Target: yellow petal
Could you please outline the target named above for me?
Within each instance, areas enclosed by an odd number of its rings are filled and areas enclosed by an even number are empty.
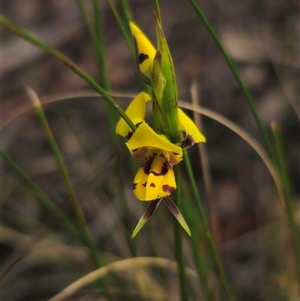
[[[127,115],[135,125],[143,121],[145,117],[146,106],[146,102],[150,100],[151,99],[149,95],[143,92],[141,92],[132,100],[125,112]],[[124,137],[128,136],[129,133],[133,131],[131,129],[128,125],[124,120],[122,117],[117,124],[116,129],[116,133]]]
[[[142,201],[152,201],[163,197],[168,196],[176,189],[176,185],[174,173],[172,166],[168,161],[166,154],[160,152],[156,152],[158,153],[153,153],[153,157],[148,160],[139,170],[137,174],[134,179],[133,188],[136,198]]]
[[[173,153],[179,158],[183,157],[182,156],[182,149],[178,146],[170,142],[165,136],[157,134],[144,120],[138,127],[136,131],[134,132],[132,136],[126,143],[128,148],[133,155],[134,150],[136,150],[140,148],[145,147],[149,149],[155,149],[162,150]]]
[[[146,83],[150,84],[151,80],[151,75],[150,77],[153,62],[156,51],[152,44],[144,33],[132,22],[130,22],[130,28],[135,41],[136,50],[138,63],[139,65],[139,70],[141,74],[142,77]]]
[[[190,137],[194,142],[195,143],[206,142],[206,138],[204,136],[199,130],[194,122],[179,108],[178,109],[178,130],[186,133],[186,136],[190,136]]]

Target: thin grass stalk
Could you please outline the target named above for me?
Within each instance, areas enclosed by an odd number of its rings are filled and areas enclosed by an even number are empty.
[[[113,113],[111,107],[106,106],[111,140],[112,149],[116,154],[116,162],[115,164],[117,172],[118,184],[118,194],[121,206],[120,211],[122,215],[122,219],[127,229],[131,229],[130,215],[125,196],[125,188],[124,173],[121,167],[122,166],[121,157],[118,147],[118,138],[115,132],[116,120],[112,114]],[[100,41],[101,52],[97,54],[102,56],[99,58],[102,63],[103,64],[99,65],[101,77],[106,79],[103,83],[105,89],[110,90],[105,62],[103,37],[102,30],[101,13],[98,1],[97,0],[93,0],[93,5],[95,25],[96,34],[96,38]],[[136,242],[132,240],[129,232],[128,231],[127,241],[131,251],[134,255],[136,252]],[[127,7],[125,3],[122,6],[122,8],[127,11],[125,15],[129,14],[129,7]],[[129,28],[127,24],[127,29],[123,30],[129,32]],[[128,24],[128,22],[125,23]]]
[[[202,22],[216,44],[228,65],[237,83],[245,97],[254,118],[264,139],[266,145],[270,155],[273,156],[273,151],[264,125],[260,117],[254,101],[243,81],[235,65],[225,49],[221,41],[213,28],[203,12],[200,7],[196,4],[195,0],[188,0],[195,12]]]
[[[69,176],[66,167],[62,158],[61,154],[50,127],[40,102],[37,96],[33,90],[27,87],[27,92],[32,102],[38,118],[40,122],[51,150],[60,172],[64,183],[68,193],[70,197],[71,204],[73,208],[74,213],[77,219],[79,231],[80,231],[82,240],[86,244],[90,251],[91,257],[93,260],[96,267],[100,267],[102,265],[99,258],[95,244],[94,244],[90,233],[83,213],[80,204]]]
[[[93,0],[93,5],[94,27],[88,15],[85,3],[83,0],[77,0],[78,5],[81,11],[82,16],[84,21],[95,56],[100,74],[101,79],[103,88],[107,91],[110,91],[110,86],[106,66],[106,62],[104,52],[104,42],[101,23],[102,23],[101,18],[101,14],[98,1],[97,0]]]
[[[180,102],[181,107],[197,112],[214,120],[223,125],[235,133],[248,143],[251,148],[257,153],[264,163],[269,172],[273,179],[277,189],[281,204],[284,206],[284,195],[281,180],[275,167],[275,163],[272,162],[264,147],[255,139],[239,126],[223,116],[217,113],[206,108],[201,107],[190,104],[186,102]]]
[[[99,62],[98,64],[101,78],[102,80],[102,84],[105,90],[110,91],[110,84],[109,80],[106,66],[106,62],[104,48],[104,41],[102,27],[102,15],[99,4],[99,1],[95,0],[93,0],[94,23],[95,29],[95,41],[92,42],[99,44],[97,45],[99,45],[97,53],[97,58]]]
[[[290,230],[291,232],[294,249],[295,254],[296,266],[296,272],[298,281],[300,281],[300,235],[299,231],[297,227],[295,216],[295,208],[293,203],[292,192],[291,186],[287,170],[285,154],[283,147],[283,143],[280,131],[276,123],[271,126],[275,144],[276,152],[275,152],[278,165],[278,171],[283,187],[285,198],[284,197],[286,213]]]
[[[97,270],[90,273],[75,281],[56,295],[48,301],[55,301],[72,300],[71,297],[74,293],[82,289],[96,280],[102,277],[107,277],[111,273],[122,272],[123,274],[133,269],[149,269],[155,267],[175,270],[176,266],[176,262],[164,258],[150,257],[138,257],[134,258],[129,258],[113,262]],[[188,279],[193,279],[198,276],[193,270],[189,268],[185,268],[185,273]]]
[[[107,0],[108,3],[115,18],[121,30],[127,44],[133,57],[135,57],[135,50],[131,35],[128,25],[128,24],[125,25],[121,17],[118,12],[114,3],[112,0]]]
[[[180,225],[176,219],[174,219],[173,222],[174,247],[174,253],[177,264],[178,276],[180,295],[180,300],[183,301],[187,301],[188,299],[188,293],[186,280],[185,269],[183,252],[182,235],[182,229]],[[173,198],[175,204],[178,206],[180,195],[180,187],[177,187],[177,189],[172,195],[172,200]],[[178,176],[179,176],[177,168],[174,168],[175,177],[178,182]]]
[[[50,214],[56,216],[59,221],[61,221],[65,228],[69,230],[73,235],[78,237],[78,233],[77,229],[73,223],[69,220],[67,216],[63,214],[61,210],[55,206],[51,200],[48,197],[28,176],[13,160],[13,159],[2,150],[0,148],[0,155],[8,166],[14,171],[21,182],[25,184],[25,186],[29,188],[42,205],[46,211]]]
[[[198,220],[197,213],[192,206],[185,207],[184,213],[187,219],[187,223],[190,225],[192,234],[189,238],[189,242],[191,249],[194,262],[198,274],[199,282],[199,286],[202,288],[204,300],[209,301],[213,301],[214,297],[209,285],[209,281],[208,277],[209,271],[205,263],[205,259],[203,258],[201,253],[199,250],[199,243],[202,243],[202,240],[198,241],[196,237],[202,237],[199,233]],[[191,199],[190,196],[185,198],[185,202]],[[188,195],[191,193],[188,191]],[[187,191],[183,192],[186,193]]]
[[[20,26],[8,19],[2,15],[0,15],[0,23],[4,29],[11,33],[16,35],[29,42],[35,46],[41,49],[47,53],[53,56],[57,59],[72,71],[83,79],[97,92],[102,95],[105,100],[110,104],[125,121],[134,132],[136,127],[121,108],[114,100],[107,91],[98,84],[85,72],[77,65],[71,60],[59,51],[46,43],[36,36],[30,32],[24,29]]]
[[[130,5],[129,5],[127,0],[120,0],[120,2],[121,10],[123,11],[126,22],[128,25],[128,21],[132,19],[132,13],[130,7]],[[130,32],[129,26],[128,28],[128,32]]]
[[[154,10],[157,17],[161,25],[162,25],[161,12],[160,14],[159,0],[153,0]]]
[[[204,184],[207,196],[208,206],[208,210],[209,222],[212,230],[212,234],[215,240],[217,235],[219,235],[217,219],[216,214],[214,208],[215,207],[214,200],[214,195],[212,178],[209,166],[209,160],[207,152],[207,148],[206,144],[197,144],[203,175]],[[194,81],[191,86],[191,92],[192,104],[196,106],[196,105],[200,106],[200,99],[198,86],[196,82]],[[201,114],[198,114],[194,109],[193,114],[194,120],[198,128],[202,129],[202,121]]]
[[[198,247],[196,239],[194,235],[191,235],[189,239],[190,239],[190,245],[192,250],[194,261],[199,278],[202,289],[203,290],[204,300],[212,301],[214,300],[213,295],[209,286],[208,276],[206,267],[200,254],[199,253],[199,247]],[[194,213],[193,209],[191,211]]]
[[[220,278],[222,285],[227,296],[228,300],[232,301],[236,300],[222,265],[218,252],[211,234],[205,214],[198,191],[191,164],[187,151],[184,151],[184,160],[188,175],[188,179],[189,179],[196,202],[200,217],[205,233],[208,243],[212,258],[216,267],[216,270]]]
[[[136,53],[134,44],[129,26],[129,21],[131,21],[132,20],[127,18],[131,16],[131,15],[132,14],[127,12],[131,10],[130,9],[127,2],[122,3],[121,6],[122,9],[125,9],[124,14],[124,16],[125,20],[123,21],[114,4],[112,0],[107,0],[108,3],[117,22],[121,30],[127,44],[129,48],[131,54],[134,60],[136,66],[138,66]],[[150,94],[151,92],[149,85],[145,84],[142,80],[140,76],[139,75],[139,79],[144,91]]]

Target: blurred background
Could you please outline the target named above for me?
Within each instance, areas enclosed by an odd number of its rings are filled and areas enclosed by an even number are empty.
[[[116,150],[112,148],[103,98],[84,96],[92,91],[84,81],[56,60],[23,40],[2,30],[1,79],[1,147],[63,211],[72,214],[67,204],[68,197],[43,132],[24,88],[25,84],[32,87],[43,102],[50,101],[43,107],[61,151],[98,248],[107,263],[133,256],[154,256],[153,239],[157,245],[159,256],[173,259],[169,240],[172,217],[162,205],[133,242],[128,243],[128,239],[144,208],[132,195],[132,180],[137,168],[129,164],[129,155],[123,140],[119,138],[119,148],[121,152],[124,188],[128,210],[124,212],[116,200],[121,189],[118,185],[118,172],[115,165]],[[273,180],[263,161],[247,143],[229,129],[209,118],[202,117],[203,131],[207,139],[206,148],[213,191],[210,205],[203,180],[202,170],[196,148],[190,151],[199,189],[226,272],[239,300],[293,300],[287,289],[287,271],[293,274],[294,266],[290,235],[284,214]],[[221,39],[240,72],[255,101],[262,119],[268,129],[275,122],[281,130],[297,219],[299,227],[300,164],[299,46],[300,29],[299,2],[295,0],[240,1],[236,0],[208,1],[200,0],[199,4]],[[91,265],[84,250],[64,231],[59,222],[44,210],[23,183],[18,181],[13,171],[2,160],[2,190],[1,194],[3,231],[1,251],[3,279],[3,300],[18,301],[25,300],[46,300],[73,281],[91,270]],[[262,144],[264,144],[244,97],[220,52],[186,0],[163,0],[160,5],[164,31],[174,60],[180,99],[191,102],[190,88],[193,81],[199,86],[201,105],[218,113],[237,123]],[[3,14],[64,53],[95,79],[101,83],[94,56],[77,2],[70,0],[26,0],[2,0]],[[112,91],[122,95],[116,99],[124,109],[131,99],[127,94],[136,95],[142,88],[135,64],[122,34],[106,1],[100,0],[103,22],[106,64]],[[155,44],[155,31],[152,2],[144,0],[128,0],[134,20]],[[71,300],[102,300],[97,291],[89,291]],[[186,253],[187,265],[193,268],[191,257]],[[119,295],[114,300],[130,300]],[[66,93],[70,93],[74,96],[66,100]],[[174,293],[173,299],[171,294],[169,301],[179,297]],[[87,5],[91,11],[91,1],[86,1]],[[182,207],[192,205],[183,201]],[[63,259],[61,264],[54,254]],[[190,300],[203,300],[196,297]]]

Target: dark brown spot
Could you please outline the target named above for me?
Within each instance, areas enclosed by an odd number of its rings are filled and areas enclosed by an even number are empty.
[[[133,131],[132,131],[128,132],[128,134],[126,136],[126,137],[128,140],[132,137],[133,133]]]
[[[163,175],[167,175],[165,174],[169,171],[170,167],[168,162],[166,160],[163,164],[160,174]]]
[[[167,185],[163,185],[162,188],[162,190],[165,192],[169,192],[170,194],[175,191],[175,187],[173,187],[169,185],[165,184]]]
[[[135,190],[136,189],[137,183],[133,183],[133,190]]]
[[[185,139],[181,141],[179,146],[182,148],[188,148],[194,145],[195,143],[195,142],[191,135],[187,135]]]
[[[144,173],[149,175],[149,174],[151,171],[151,166],[155,157],[156,157],[157,153],[153,153],[153,156],[148,159],[145,163],[143,167],[143,169]]]
[[[156,187],[155,183],[151,183],[150,186],[151,187],[155,188]]]
[[[139,62],[139,64],[142,64],[145,60],[149,58],[149,56],[143,53],[142,53],[138,56]]]
[[[147,181],[141,185],[144,187],[146,187],[147,183]]]

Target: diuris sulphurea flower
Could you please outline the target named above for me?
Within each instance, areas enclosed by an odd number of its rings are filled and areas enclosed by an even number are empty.
[[[137,173],[133,181],[133,191],[135,196],[138,200],[150,202],[148,207],[142,216],[135,229],[132,236],[134,237],[150,217],[162,200],[190,236],[190,231],[181,213],[170,197],[173,191],[176,190],[176,181],[173,166],[182,161],[183,150],[191,146],[196,143],[205,142],[205,138],[194,123],[177,105],[177,89],[173,64],[169,50],[160,25],[156,19],[156,24],[158,40],[158,49],[156,50],[148,39],[143,33],[134,23],[130,22],[130,26],[135,42],[139,71],[144,81],[151,86],[152,90],[153,118],[153,124],[154,128],[151,128],[145,120],[146,103],[152,99],[148,94],[141,92],[131,102],[125,112],[130,119],[137,128],[134,132],[121,117],[116,127],[116,133],[128,139],[126,145],[134,159],[142,164]],[[179,134],[184,135],[184,139],[178,142],[179,138]]]

